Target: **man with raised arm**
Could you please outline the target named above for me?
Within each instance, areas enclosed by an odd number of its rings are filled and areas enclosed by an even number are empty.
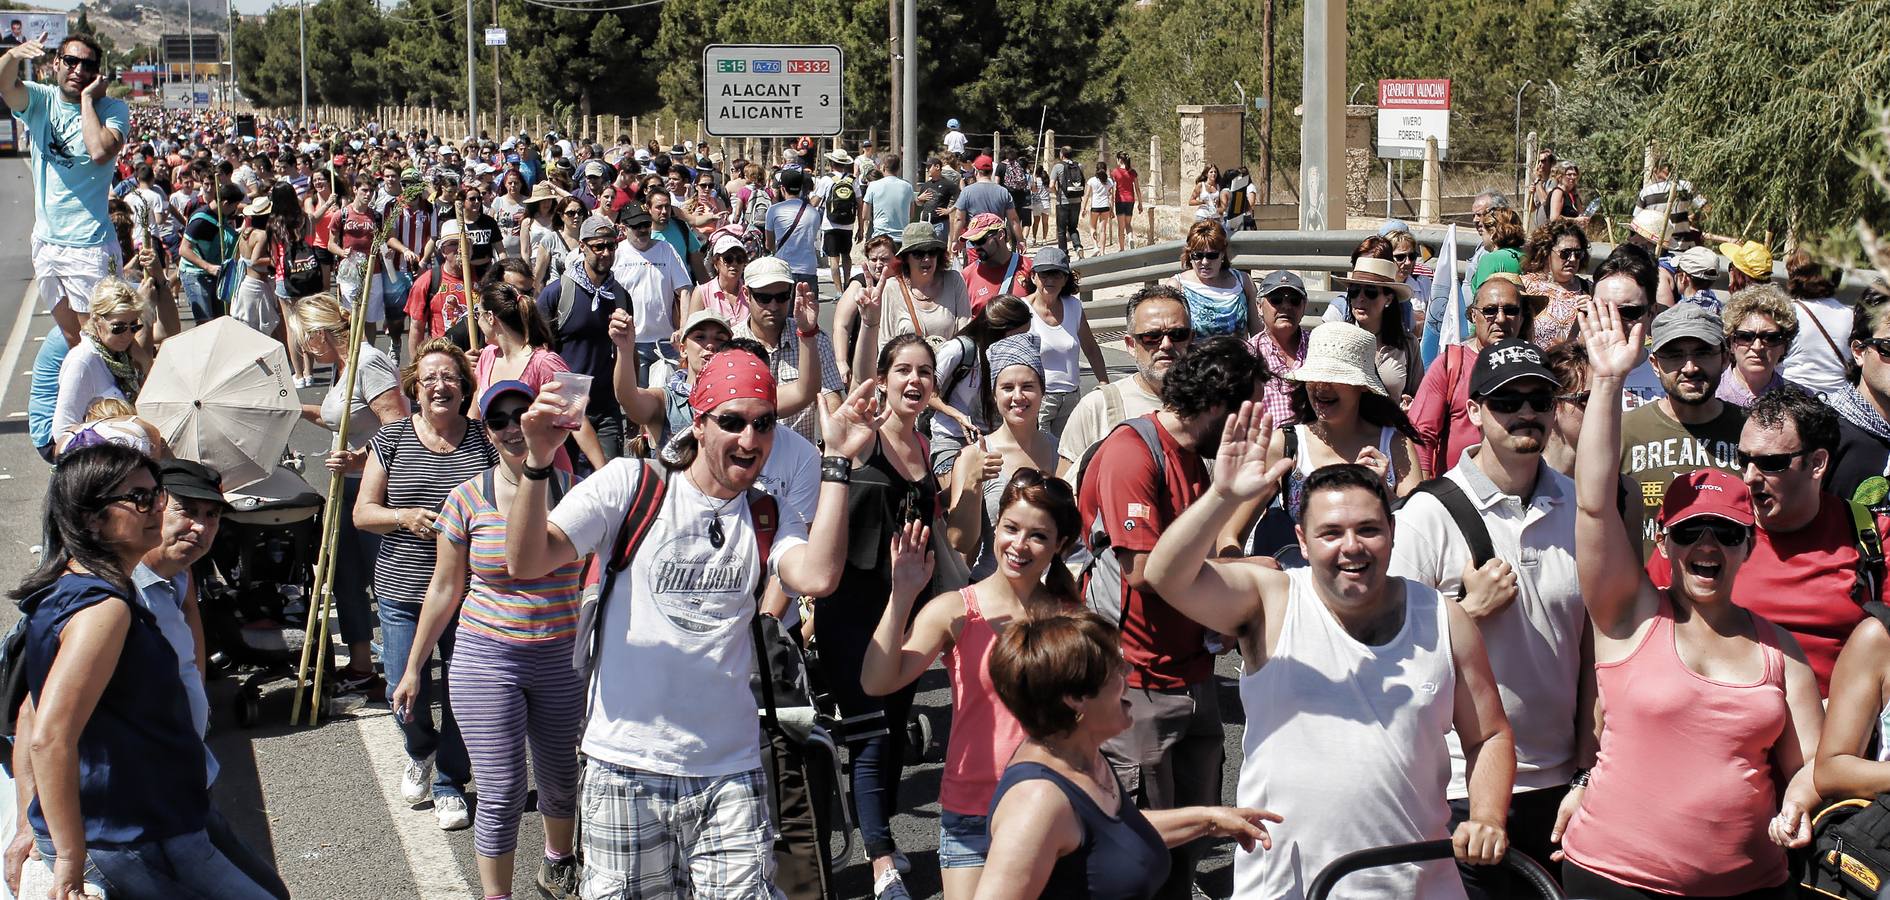
[[[1327,466],[1308,476],[1298,538],[1309,567],[1284,573],[1253,560],[1211,560],[1207,558],[1233,510],[1274,493],[1292,461],[1265,462],[1272,430],[1259,405],[1248,401],[1230,418],[1216,463],[1212,487],[1167,528],[1146,562],[1146,578],[1177,609],[1208,628],[1238,638],[1244,664],[1238,687],[1247,719],[1237,799],[1241,805],[1262,804],[1284,816],[1270,853],[1236,855],[1235,898],[1299,898],[1325,865],[1355,849],[1449,837],[1460,862],[1489,865],[1501,861],[1507,849],[1505,816],[1515,771],[1513,738],[1477,627],[1462,609],[1421,584],[1387,575],[1394,527],[1381,475],[1357,464]],[[1363,870],[1341,882],[1342,897],[1462,898],[1465,890],[1453,865],[1442,860]],[[1446,793],[1451,763],[1444,735],[1453,728],[1460,738],[1467,771],[1469,816],[1452,834]]]

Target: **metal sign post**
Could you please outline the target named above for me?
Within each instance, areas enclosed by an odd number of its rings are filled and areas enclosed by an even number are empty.
[[[837,45],[711,45],[703,51],[703,102],[705,131],[718,137],[771,137],[838,136],[844,127],[843,52]]]

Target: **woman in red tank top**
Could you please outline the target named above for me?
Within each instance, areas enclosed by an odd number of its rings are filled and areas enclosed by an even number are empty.
[[[1634,560],[1636,551],[1617,510],[1618,453],[1585,453],[1576,462],[1578,505],[1576,541],[1582,592],[1592,622],[1597,683],[1605,712],[1598,762],[1577,776],[1554,833],[1563,841],[1563,880],[1571,895],[1606,900],[1618,897],[1792,897],[1784,848],[1805,846],[1819,798],[1811,777],[1823,715],[1816,680],[1799,647],[1786,631],[1732,603],[1733,585],[1752,542],[1754,523],[1750,490],[1734,473],[1709,468],[1678,476],[1667,486],[1658,516],[1660,562],[1671,567],[1673,587],[1661,592],[1633,565],[1595,565],[1598,560]],[[1580,440],[1584,448],[1618,448],[1621,443],[1621,396],[1624,379],[1642,359],[1644,324],[1625,329],[1615,306],[1588,300],[1579,313],[1591,365],[1590,401]],[[1810,465],[1802,451],[1787,458],[1786,465]],[[1772,461],[1748,464],[1747,475]],[[1763,448],[1761,456],[1791,448]]]
[[[953,721],[940,791],[940,860],[942,885],[946,900],[969,900],[975,892],[988,845],[986,817],[994,791],[1008,761],[1026,734],[998,698],[986,660],[999,633],[1011,622],[1044,612],[1080,607],[1080,595],[1062,556],[1075,543],[1081,524],[1069,484],[1031,467],[1015,471],[1002,494],[991,544],[999,564],[993,575],[960,590],[941,594],[912,613],[930,579],[932,567],[928,529],[915,522],[893,537],[893,594],[867,651],[862,668],[862,688],[871,695],[887,695],[915,681],[944,652],[952,680]]]

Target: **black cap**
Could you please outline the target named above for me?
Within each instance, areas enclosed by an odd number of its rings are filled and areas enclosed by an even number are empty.
[[[651,216],[643,206],[635,202],[631,202],[624,205],[619,211],[617,219],[618,223],[626,227],[632,227],[651,224],[653,220]]]
[[[1473,397],[1484,397],[1516,380],[1529,377],[1539,377],[1553,386],[1560,384],[1554,373],[1544,365],[1540,350],[1530,341],[1519,339],[1505,339],[1485,347],[1478,355],[1469,383],[1469,394]]]
[[[185,459],[174,458],[162,464],[160,471],[160,486],[173,496],[212,501],[228,505],[221,489],[221,475],[217,470],[201,463]]]

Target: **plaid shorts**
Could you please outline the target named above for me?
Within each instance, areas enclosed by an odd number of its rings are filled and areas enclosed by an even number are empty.
[[[772,883],[775,830],[769,819],[765,800],[766,780],[761,769],[727,776],[699,777],[664,775],[587,759],[579,799],[584,867],[579,893],[583,900],[628,900],[646,898],[698,898],[702,900],[785,900]]]

